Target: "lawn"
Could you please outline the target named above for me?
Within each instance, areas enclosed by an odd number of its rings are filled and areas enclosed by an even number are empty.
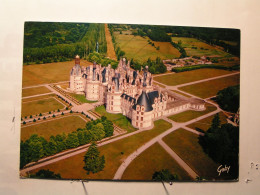
[[[63,105],[53,98],[47,98],[49,99],[34,100],[36,101],[27,102],[23,102],[22,105],[22,117],[27,116],[33,115],[41,113],[50,112],[48,111],[53,111],[55,110],[64,108],[64,105]]]
[[[95,111],[98,113],[103,116],[106,116],[108,120],[110,120],[115,124],[121,128],[127,130],[127,132],[131,132],[136,130],[137,129],[133,127],[131,123],[130,119],[129,119],[125,116],[121,114],[113,114],[106,112],[105,106],[103,105],[101,106],[97,107],[96,106]]]
[[[168,118],[176,122],[185,122],[189,121],[193,119],[201,116],[216,110],[216,107],[210,104],[206,103],[205,106],[206,106],[206,110],[202,111],[199,111],[189,110],[176,114],[169,116]]]
[[[65,83],[64,84],[60,84],[56,85],[59,86],[63,89],[67,90],[68,87],[69,89],[69,83]]]
[[[192,180],[183,168],[179,166],[179,165],[161,146],[157,143],[156,143],[153,145],[132,161],[125,171],[122,177],[122,180],[151,180],[154,173],[154,172],[159,171],[163,169],[167,169],[173,174],[177,174],[180,181],[188,180]]]
[[[75,64],[74,60],[72,61],[43,64],[25,65],[23,67],[23,76],[22,85],[23,87],[41,84],[52,83],[69,80],[70,71]],[[90,64],[92,64],[91,63],[85,60],[81,60],[81,65],[86,66]]]
[[[204,68],[206,69],[200,69],[189,71],[173,74],[164,75],[160,76],[154,77],[154,80],[162,83],[166,85],[173,86],[191,82],[209,78],[223,75],[232,73],[233,72],[219,69],[210,69]]]
[[[181,45],[185,50],[188,56],[210,56],[217,56],[221,57],[232,56],[232,55],[227,53],[221,49],[203,42],[195,38],[179,37],[172,37],[172,41],[178,43],[178,41],[181,41]]]
[[[240,81],[240,74],[236,74],[238,75],[229,76],[221,78],[208,81],[195,84],[182,87],[179,88],[179,89],[197,96],[202,98],[206,98],[214,96],[221,90],[230,86],[232,86],[239,85]]]
[[[198,135],[195,134],[190,132],[183,129],[179,129],[164,137],[163,140],[168,146],[182,158],[199,176],[209,180],[214,179],[224,179],[218,176],[218,172],[216,171],[219,165],[219,164],[215,163],[212,159],[205,154],[202,148],[198,142]],[[224,174],[221,175],[224,177]]]
[[[208,117],[193,123],[187,126],[189,127],[196,130],[196,129],[200,129],[204,131],[207,131],[211,125],[211,123],[215,115],[211,115],[213,116]],[[223,124],[227,123],[227,119],[226,121],[227,117],[222,113],[224,112],[220,112],[219,115],[221,123],[222,124]]]
[[[47,93],[51,92],[49,89],[43,86],[39,87],[32,88],[22,89],[22,97],[32,96],[35,95]]]
[[[86,99],[85,95],[81,94],[77,94],[71,93],[69,94],[74,97],[76,99],[82,103],[94,103],[98,101],[91,101]]]
[[[160,44],[160,50],[155,50],[157,49],[148,43],[148,38],[144,38],[140,36],[136,36],[128,34],[121,34],[118,32],[114,32],[114,37],[115,35],[117,45],[121,48],[121,50],[125,52],[125,56],[129,59],[133,58],[134,59],[138,61],[143,62],[147,61],[148,57],[154,60],[158,57],[162,58],[160,59],[165,59],[178,57],[181,55],[180,54],[177,49],[173,48],[174,47],[170,45],[170,43],[167,44],[159,42],[157,43],[158,47]],[[167,50],[166,54],[162,52],[161,49],[165,52]]]
[[[86,124],[86,120],[85,122],[80,116],[73,115],[75,116],[66,116],[62,118],[56,119],[49,121],[44,122],[37,124],[29,126],[23,126],[21,129],[21,140],[25,141],[27,139],[33,134],[38,134],[39,136],[43,136],[47,141],[51,135],[55,136],[64,132],[65,133],[69,133],[78,129],[76,128],[84,128]]]
[[[32,172],[36,172],[40,169],[48,169],[56,173],[60,173],[62,178],[69,179],[113,179],[114,176],[117,170],[123,161],[125,159],[132,153],[142,145],[158,135],[162,133],[173,126],[171,124],[163,120],[159,120],[154,122],[154,128],[150,130],[146,131],[133,135],[103,146],[99,147],[100,154],[105,156],[105,166],[104,170],[98,173],[94,174],[90,173],[88,176],[83,168],[84,166],[83,158],[84,159],[85,152],[71,157],[48,165],[35,170]]]
[[[28,98],[22,99],[22,103],[24,103],[38,100],[47,99],[52,98],[50,97],[54,97],[57,95],[53,94],[49,94],[47,95],[43,95],[34,97],[30,97]]]

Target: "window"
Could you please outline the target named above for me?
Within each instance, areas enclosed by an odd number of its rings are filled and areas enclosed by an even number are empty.
[[[141,115],[145,114],[143,113],[145,112],[141,112]]]
[[[137,111],[137,114],[139,114],[139,111]]]
[[[138,126],[138,122],[136,122],[136,126]]]
[[[143,121],[143,117],[141,117],[141,121]]]
[[[111,96],[112,101],[113,100],[113,96]]]
[[[113,101],[111,101],[111,105],[113,105]]]
[[[143,127],[143,125],[144,124],[140,123],[140,127]]]
[[[139,120],[139,117],[137,115],[136,120]]]

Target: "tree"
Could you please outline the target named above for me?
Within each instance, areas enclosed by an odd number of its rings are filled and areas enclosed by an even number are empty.
[[[101,123],[99,123],[95,125],[90,129],[90,133],[92,134],[92,140],[95,141],[100,140],[105,137],[105,133],[103,124]]]
[[[68,136],[66,140],[66,144],[67,148],[74,148],[78,146],[79,146],[79,142],[78,137],[76,133],[77,132],[73,132],[69,134],[68,135]]]
[[[40,170],[36,173],[37,174],[30,176],[34,178],[38,178],[53,179],[61,179],[61,175],[60,174],[56,174],[48,169],[46,170],[42,169]]]
[[[240,85],[235,86],[229,87],[228,87],[218,92],[217,95],[216,100],[218,104],[219,104],[221,108],[227,111],[233,112],[233,113],[237,112],[237,111],[239,107],[239,100],[240,88],[239,90]]]
[[[152,175],[152,180],[157,181],[171,181],[178,180],[178,176],[177,174],[173,174],[167,169],[162,169],[162,170],[154,172],[153,177]]]
[[[95,173],[102,171],[105,165],[105,160],[104,155],[102,156],[100,156],[100,152],[99,152],[95,143],[92,143],[85,155],[84,158],[85,165],[84,168],[87,172],[88,175],[90,172]]]

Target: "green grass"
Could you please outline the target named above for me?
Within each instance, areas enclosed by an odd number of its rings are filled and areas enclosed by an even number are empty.
[[[222,177],[219,177],[217,171],[216,171],[219,165],[219,164],[215,163],[212,159],[205,154],[202,148],[198,142],[198,135],[195,134],[190,132],[183,129],[178,129],[167,136],[163,138],[163,141],[175,152],[201,177],[203,177],[209,180],[214,179],[222,179],[226,175],[222,174]]]
[[[131,132],[136,130],[137,129],[133,127],[131,123],[130,119],[129,119],[125,116],[121,114],[113,114],[106,112],[105,106],[103,105],[101,106],[97,107],[96,106],[95,111],[98,113],[103,116],[106,116],[108,120],[110,120],[115,124],[121,128],[127,130],[127,132]]]
[[[74,61],[70,61],[68,62],[64,62],[52,63],[44,64],[24,65],[23,68],[23,74],[22,85],[23,87],[36,85],[40,84],[53,83],[63,81],[68,81],[70,72],[75,63]],[[91,63],[85,60],[81,60],[81,65],[86,66],[90,64]]]
[[[22,117],[27,116],[33,115],[41,113],[50,112],[48,111],[53,111],[55,110],[64,108],[64,105],[63,105],[53,98],[47,98],[49,99],[35,100],[37,101],[27,102],[23,102],[22,105]]]
[[[232,73],[233,72],[224,70],[216,69],[208,69],[204,68],[206,69],[200,69],[184,72],[173,74],[164,75],[160,76],[154,77],[154,80],[162,83],[166,85],[173,86],[191,82],[209,78],[223,75]]]
[[[211,116],[206,118],[193,123],[187,126],[189,127],[196,130],[196,129],[200,129],[204,131],[207,131],[211,125],[213,119],[215,115],[213,115]],[[227,117],[222,113],[224,112],[220,112],[219,115],[221,123],[222,124],[223,124],[227,123],[227,119],[226,121]]]
[[[197,96],[202,98],[206,98],[214,96],[221,90],[227,87],[232,86],[239,85],[240,81],[240,74],[235,75],[222,78],[212,80],[195,84],[182,87],[179,88],[179,89]]]
[[[33,101],[45,99],[57,96],[54,94],[47,94],[49,95],[44,95],[33,97],[22,99],[22,103],[30,102]]]
[[[48,165],[35,170],[32,172],[36,172],[40,169],[48,169],[56,173],[60,173],[62,178],[69,179],[113,179],[114,175],[121,164],[128,156],[145,143],[173,126],[171,124],[163,120],[159,120],[154,122],[154,128],[150,130],[146,131],[133,135],[103,146],[99,147],[100,154],[105,156],[105,166],[104,170],[95,174],[90,173],[88,176],[83,168],[85,166],[83,161],[85,153],[82,153]]]
[[[186,122],[201,116],[213,111],[215,111],[217,108],[214,106],[210,104],[206,103],[205,106],[206,106],[206,110],[202,111],[198,111],[190,110],[186,111],[176,114],[169,116],[168,118],[176,122]]]
[[[156,44],[161,48],[160,50],[156,50],[156,48],[149,44],[148,43],[148,38],[144,38],[140,36],[136,36],[128,34],[129,35],[123,34],[119,34],[119,32],[114,32],[114,35],[116,39],[117,46],[118,46],[125,52],[125,56],[129,59],[133,58],[134,59],[140,62],[145,62],[149,58],[153,59],[154,60],[158,57],[162,58],[160,59],[165,59],[178,57],[181,55],[180,54],[177,49],[170,45],[170,43],[165,43],[157,42]]]
[[[43,120],[40,121],[44,123],[41,123],[29,126],[23,126],[21,129],[21,140],[25,141],[26,140],[33,134],[38,134],[39,136],[43,136],[47,141],[52,135],[55,136],[64,132],[65,133],[69,133],[78,129],[76,128],[84,128],[86,124],[86,120],[85,122],[81,117],[73,115],[75,116],[70,116],[57,119],[49,121],[43,122]]]
[[[157,143],[156,143],[153,145],[132,161],[125,171],[122,177],[122,180],[151,180],[154,173],[154,172],[159,171],[163,169],[167,169],[173,174],[177,174],[180,181],[187,180],[192,180],[183,168],[179,166],[179,165],[161,146]]]
[[[98,101],[91,101],[86,99],[85,95],[81,94],[78,94],[70,93],[71,97],[72,96],[82,103],[94,103]]]
[[[182,48],[183,46],[188,56],[205,56],[203,55],[210,56],[217,56],[221,57],[232,56],[232,55],[227,53],[218,47],[212,46],[199,40],[195,38],[179,37],[172,37],[172,41],[178,43],[178,41],[181,41],[182,43]],[[196,48],[191,48],[193,47],[198,47]]]
[[[32,88],[22,89],[22,97],[32,96],[35,95],[47,93],[51,92],[49,89],[43,86],[39,87]]]

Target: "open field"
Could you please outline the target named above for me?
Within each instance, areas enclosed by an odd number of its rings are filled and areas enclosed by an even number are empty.
[[[130,119],[129,119],[125,116],[121,114],[113,114],[106,112],[105,106],[103,105],[101,106],[97,107],[96,106],[95,111],[98,113],[103,116],[106,116],[108,120],[110,120],[118,126],[123,129],[127,130],[127,132],[131,132],[136,130],[137,129],[133,127],[131,123]]]
[[[159,83],[155,82],[152,84],[160,86],[161,88],[165,88],[165,86]]]
[[[50,97],[54,97],[57,95],[53,94],[49,94],[47,95],[43,95],[34,97],[30,97],[28,98],[22,99],[22,103],[24,103],[38,100],[47,99],[52,98]]]
[[[170,119],[176,122],[186,122],[198,117],[204,115],[208,113],[216,110],[217,108],[214,106],[210,104],[206,103],[205,106],[206,106],[206,110],[202,111],[199,111],[189,110],[176,114],[173,115],[168,117]]]
[[[191,97],[191,96],[183,93],[177,90],[170,90],[172,91],[183,96],[187,97]]]
[[[66,134],[77,130],[77,128],[84,128],[86,124],[86,120],[85,122],[81,117],[80,119],[80,115],[68,115],[70,116],[65,116],[61,118],[48,121],[33,125],[29,126],[25,126],[21,128],[21,140],[25,141],[26,140],[33,134],[38,134],[38,135],[43,137],[47,140],[49,140],[50,136],[55,136],[58,134],[66,133]]]
[[[205,154],[202,148],[198,142],[198,135],[194,135],[196,134],[190,132],[183,129],[180,129],[175,131],[163,138],[163,141],[175,152],[201,177],[203,177],[206,179],[220,179],[218,176],[218,172],[216,171],[219,165],[216,163],[209,157]]]
[[[32,96],[35,95],[47,93],[51,92],[49,89],[43,86],[39,87],[32,88],[22,89],[22,97]]]
[[[41,169],[48,169],[56,173],[60,173],[62,178],[69,179],[113,179],[114,175],[121,164],[128,156],[145,143],[173,126],[171,124],[163,120],[158,120],[154,122],[154,126],[155,125],[153,129],[136,134],[103,146],[99,147],[100,154],[105,156],[105,166],[104,170],[95,174],[90,173],[88,176],[86,172],[83,168],[85,163],[83,161],[85,153],[84,152],[80,154],[71,157],[48,165],[40,168],[33,171],[34,173]]]
[[[94,103],[98,101],[91,101],[86,99],[85,95],[81,94],[70,93],[70,95],[82,103]]]
[[[181,41],[182,44],[181,45],[185,50],[188,56],[205,56],[203,55],[210,56],[216,56],[214,55],[221,57],[231,56],[233,55],[229,54],[222,50],[216,47],[210,45],[199,40],[195,38],[179,37],[172,37],[172,41],[178,43],[178,41]]]
[[[154,46],[161,48],[158,51],[162,54],[160,55],[164,55],[164,58],[170,59],[174,57],[172,56],[177,57],[179,57],[181,55],[179,51],[174,47],[172,45],[170,42],[160,42],[152,41],[151,39],[151,43],[152,42],[156,45]]]
[[[127,58],[130,59],[132,58],[141,62],[145,62],[149,58],[150,58],[155,61],[156,57],[160,57],[161,59],[165,59],[179,57],[179,55],[178,50],[171,46],[172,45],[167,44],[158,42],[158,46],[161,45],[163,51],[168,49],[167,53],[165,54],[148,43],[148,38],[143,38],[139,36],[136,36],[128,34],[129,35],[123,34],[119,34],[119,32],[114,32],[114,33],[116,40],[117,45],[124,51]],[[170,46],[172,47],[171,49]]]
[[[122,180],[127,180],[131,179],[138,180],[151,180],[154,173],[154,172],[159,171],[163,169],[167,169],[173,174],[177,174],[179,179],[183,181],[188,180],[192,180],[183,168],[179,166],[179,165],[161,146],[157,143],[156,143],[146,150],[140,155],[135,159],[130,164],[125,171],[122,177]]]
[[[114,48],[110,32],[107,24],[105,24],[105,33],[107,45],[107,57],[111,58],[109,59],[113,59],[116,60],[117,59]]]
[[[66,81],[69,80],[69,76],[71,69],[75,64],[73,59],[73,61],[43,64],[25,65],[23,67],[23,81],[22,85],[23,87],[36,85],[41,84],[53,83],[62,81]],[[86,66],[90,64],[92,64],[91,63],[85,60],[81,60],[81,65]]]
[[[207,131],[208,129],[211,125],[211,123],[214,117],[214,115],[209,117],[208,117],[204,119],[200,120],[189,125],[187,126],[189,127],[196,130],[196,129],[200,129],[204,131]],[[222,113],[224,112],[220,112],[219,115],[221,123],[222,124],[223,124],[227,123],[227,119],[226,121],[227,117]]]
[[[202,98],[206,98],[214,96],[221,90],[227,87],[232,86],[239,85],[240,81],[240,74],[235,75],[213,80],[208,81],[195,84],[182,87],[179,88],[179,89],[197,96]]]
[[[224,70],[216,69],[208,69],[204,68],[206,69],[200,69],[184,72],[173,74],[166,75],[154,77],[154,80],[170,86],[174,86],[177,85],[191,82],[209,78],[223,75],[232,73],[233,72]]]
[[[27,102],[23,102],[22,105],[22,117],[27,116],[33,115],[46,112],[53,111],[55,110],[64,108],[64,105],[63,105],[53,98],[46,98],[48,99],[34,100],[36,101]]]

